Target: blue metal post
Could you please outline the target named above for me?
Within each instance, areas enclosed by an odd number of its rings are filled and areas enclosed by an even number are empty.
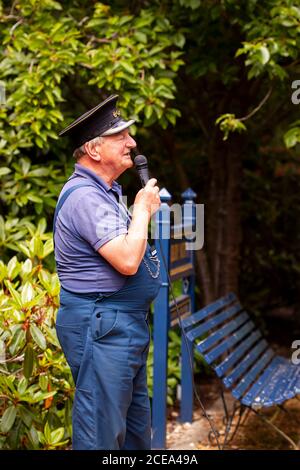
[[[187,339],[182,331],[181,340],[181,404],[179,420],[181,422],[192,422],[193,416],[193,359],[194,355],[192,342]],[[194,199],[196,198],[196,194],[190,187],[181,195],[184,202],[182,207],[183,209],[183,237],[185,234],[187,228],[194,232],[196,220],[195,219],[196,211]],[[195,312],[195,275],[191,274],[186,280],[187,286],[183,285],[183,293],[190,295],[191,309],[191,314]],[[193,265],[195,261],[194,256],[194,250],[189,251],[190,260]]]
[[[153,330],[154,352],[153,389],[152,412],[152,448],[157,449],[164,449],[166,445],[167,396],[167,373],[168,351],[169,306],[169,286],[167,273],[170,265],[170,210],[168,204],[172,197],[164,187],[160,192],[161,204],[160,210],[156,214],[156,235],[155,244],[159,259],[161,260],[161,270],[162,284],[159,292],[154,302],[154,326]],[[167,265],[165,267],[164,259]]]

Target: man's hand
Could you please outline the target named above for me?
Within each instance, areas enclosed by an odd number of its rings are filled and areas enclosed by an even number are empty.
[[[159,189],[156,185],[157,181],[155,178],[151,178],[147,183],[144,188],[139,191],[136,196],[134,203],[134,210],[139,209],[146,210],[149,215],[149,220],[153,214],[158,210],[161,204],[159,193]]]

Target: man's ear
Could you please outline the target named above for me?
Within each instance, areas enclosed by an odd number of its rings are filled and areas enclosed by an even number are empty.
[[[89,141],[84,144],[84,148],[87,155],[91,158],[96,161],[100,161],[101,159],[101,157],[98,152],[99,143],[97,142]]]

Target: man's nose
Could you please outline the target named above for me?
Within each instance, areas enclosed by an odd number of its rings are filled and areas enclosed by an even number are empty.
[[[136,147],[136,143],[134,139],[130,136],[128,136],[127,144],[126,142],[127,147],[132,148]]]

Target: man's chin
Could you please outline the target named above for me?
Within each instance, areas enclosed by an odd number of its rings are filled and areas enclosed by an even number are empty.
[[[127,168],[129,168],[133,167],[134,164],[132,160],[131,161],[131,157],[129,157],[125,160],[127,160],[126,163]]]

